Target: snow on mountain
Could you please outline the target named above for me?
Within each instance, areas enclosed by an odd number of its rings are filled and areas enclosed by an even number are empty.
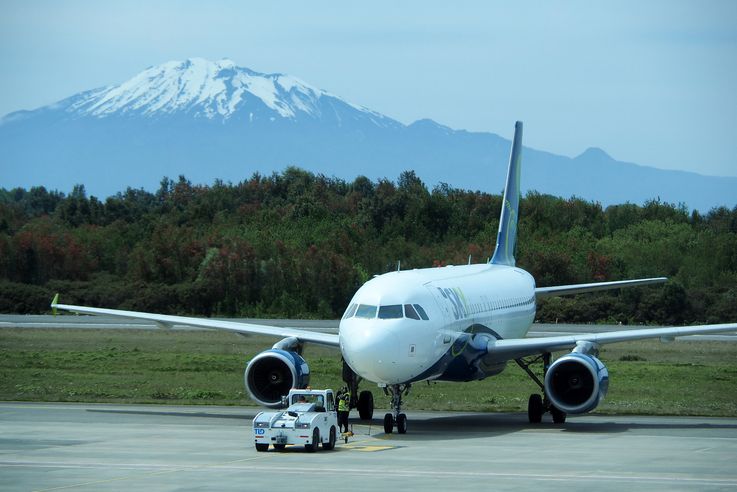
[[[233,61],[225,59],[214,62],[200,58],[193,58],[182,61],[171,61],[145,70],[122,84],[102,88],[77,95],[68,101],[67,112],[80,116],[108,117],[112,115],[121,116],[125,115],[154,117],[179,113],[186,113],[195,117],[211,119],[228,119],[240,113],[246,113],[249,120],[257,117],[260,104],[268,108],[268,117],[275,118],[297,119],[301,117],[319,118],[327,111],[334,111],[336,105],[346,105],[358,111],[378,125],[382,126],[396,122],[380,114],[347,102],[325,91],[315,88],[293,76],[281,74],[263,74],[236,65]]]

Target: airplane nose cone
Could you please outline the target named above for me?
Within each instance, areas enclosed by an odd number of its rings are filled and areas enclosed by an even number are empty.
[[[352,322],[342,324],[340,328],[340,344],[343,357],[352,369],[360,376],[373,382],[391,384],[403,381],[397,381],[402,377],[398,374],[399,354],[399,337],[387,326],[383,326],[364,320],[351,320]]]

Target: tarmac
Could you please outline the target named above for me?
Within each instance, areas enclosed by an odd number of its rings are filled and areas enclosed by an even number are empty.
[[[137,490],[156,491],[235,490],[366,491],[399,490],[627,490],[737,490],[737,418],[609,416],[600,415],[570,416],[565,424],[529,424],[525,414],[470,414],[410,411],[408,434],[384,434],[378,410],[370,425],[353,420],[354,437],[338,443],[335,450],[306,453],[302,447],[289,447],[284,451],[255,452],[251,423],[259,408],[239,407],[24,403],[0,402],[0,491],[98,491]]]

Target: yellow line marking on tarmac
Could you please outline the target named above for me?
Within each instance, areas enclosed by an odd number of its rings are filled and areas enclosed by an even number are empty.
[[[379,440],[387,440],[392,438],[392,434],[378,434],[370,437]]]
[[[363,427],[363,430],[356,430],[351,437],[352,441],[344,444],[340,443],[341,447],[352,451],[373,452],[399,448],[400,446],[384,444],[372,444],[371,441],[386,440],[391,436],[385,434],[371,435],[369,432],[369,426],[361,426],[359,428]]]
[[[354,445],[343,445],[348,448],[352,451],[371,452],[383,451],[393,449],[397,449],[399,446],[385,446],[367,445],[363,445],[358,444]]]

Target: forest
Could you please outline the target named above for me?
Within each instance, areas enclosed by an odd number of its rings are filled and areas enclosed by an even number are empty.
[[[60,292],[62,303],[187,315],[242,317],[339,318],[356,289],[371,277],[398,268],[406,269],[486,262],[495,244],[502,196],[453,188],[443,183],[430,189],[411,171],[401,173],[396,182],[386,179],[374,181],[362,176],[350,182],[291,167],[269,176],[257,174],[237,184],[216,181],[211,185],[194,185],[181,175],[176,181],[164,177],[155,193],[129,188],[103,201],[88,195],[80,184],[68,195],[41,187],[0,189],[0,313],[46,313],[54,292]],[[539,286],[657,276],[670,277],[666,285],[550,299],[538,304],[538,322],[642,324],[687,324],[737,321],[737,208],[715,208],[705,214],[655,198],[641,206],[630,203],[606,207],[574,197],[567,199],[531,192],[521,200],[517,264],[531,273]]]

